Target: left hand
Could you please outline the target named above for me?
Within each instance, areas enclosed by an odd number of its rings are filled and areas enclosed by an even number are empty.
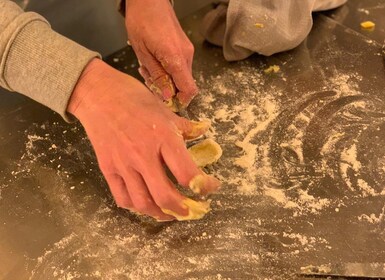
[[[182,29],[174,12],[169,0],[126,0],[126,26],[129,39],[141,65],[139,71],[142,76],[145,80],[146,84],[153,92],[158,94],[162,99],[167,101],[171,100],[176,93],[180,104],[185,107],[187,106],[197,93],[197,87],[192,76],[192,64],[194,51],[194,47]]]

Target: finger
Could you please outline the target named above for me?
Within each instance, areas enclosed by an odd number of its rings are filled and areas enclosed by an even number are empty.
[[[156,204],[150,194],[145,184],[141,175],[136,171],[132,169],[126,169],[124,172],[124,179],[126,183],[127,190],[132,200],[134,210],[142,214],[150,216],[154,218],[158,221],[170,221],[175,219],[174,217],[163,213],[160,208]]]
[[[142,65],[138,68],[139,75],[140,74],[145,81],[151,80],[152,81],[151,77],[147,69]]]
[[[140,66],[138,69],[139,74],[141,75],[144,80],[146,86],[151,90],[151,89],[153,86],[153,82],[151,77],[147,70],[144,66]]]
[[[171,75],[174,83],[179,92],[178,92],[177,96],[180,102],[183,106],[187,107],[188,105],[195,96],[197,94],[198,90],[188,65],[185,59],[180,55],[173,55],[173,56],[162,58],[159,60],[167,73]]]
[[[162,211],[167,213],[170,212],[174,213],[179,216],[188,216],[189,212],[188,208],[184,204],[183,202],[186,198],[179,193],[175,188],[172,183],[166,175],[163,167],[160,161],[159,160],[155,161],[151,161],[145,166],[143,166],[143,170],[140,171],[150,193],[156,204],[160,207]]]
[[[203,218],[204,215],[210,211],[210,201],[195,201],[181,195],[175,188],[167,177],[159,160],[156,162],[151,162],[148,169],[142,171],[143,177],[154,200],[164,213],[174,216],[176,219],[181,221],[186,220],[194,220]]]
[[[187,46],[184,51],[186,59],[187,66],[191,74],[192,74],[192,68],[194,53],[194,47],[192,43],[191,43],[187,38],[188,42]]]
[[[161,149],[161,153],[164,161],[177,180],[179,184],[190,188],[196,193],[205,195],[209,193],[215,192],[220,187],[221,183],[217,179],[212,176],[206,174],[200,169],[197,166],[192,159],[188,151],[185,146],[184,141],[179,137],[174,137],[167,142],[162,145]]]
[[[198,138],[205,134],[209,129],[211,126],[211,122],[208,120],[197,121],[193,121],[186,119],[182,117],[176,116],[177,120],[175,122],[176,125],[185,140],[193,140]]]
[[[116,174],[110,174],[106,175],[106,173],[104,176],[109,186],[111,192],[118,207],[125,208],[123,209],[133,210],[133,203],[127,191],[124,181],[120,175]]]
[[[160,63],[148,52],[143,55],[140,59],[147,71],[152,80],[153,87],[150,89],[154,92],[160,96],[164,100],[170,100],[175,94],[175,88],[173,82],[171,78]]]

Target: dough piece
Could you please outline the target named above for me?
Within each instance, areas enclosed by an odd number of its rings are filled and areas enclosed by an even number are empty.
[[[280,70],[280,66],[276,65],[273,65],[264,70],[264,73],[267,74],[274,73],[278,73]]]
[[[202,174],[200,174],[196,176],[189,182],[189,187],[193,192],[197,194],[201,194],[202,190],[202,186],[204,185],[205,181],[204,175]]]
[[[205,139],[199,143],[195,145],[194,145],[188,149],[191,156],[193,160],[197,165],[199,167],[204,167],[211,164],[216,162],[222,155],[222,150],[219,144],[214,141],[215,140],[209,139]]]
[[[179,112],[179,108],[178,108],[176,103],[172,97],[171,99],[170,99],[166,101],[164,101],[164,102],[169,109],[173,112],[175,113]]]
[[[360,24],[362,28],[367,29],[374,29],[375,25],[375,23],[371,21],[364,21],[366,22],[361,22],[361,24]]]
[[[201,219],[211,210],[210,205],[211,201],[210,200],[206,201],[197,201],[187,198],[183,201],[183,208],[190,210],[187,216],[182,216],[176,213],[171,210],[165,209],[161,209],[163,213],[173,216],[179,221],[193,220],[197,220]]]

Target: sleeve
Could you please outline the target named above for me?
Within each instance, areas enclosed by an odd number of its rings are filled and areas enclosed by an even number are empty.
[[[125,17],[125,10],[126,4],[125,0],[117,0],[117,4],[118,10],[123,17]]]
[[[230,61],[245,59],[253,53],[257,53],[268,56],[280,52],[292,49],[299,45],[306,37],[310,31],[312,26],[312,12],[316,1],[318,8],[327,6],[327,2],[341,3],[347,0],[309,0],[305,1],[291,0],[231,0],[229,1],[224,1],[214,10],[208,13],[205,18],[203,24],[203,34],[208,41],[214,44],[222,46],[225,58]]]
[[[67,106],[73,90],[83,70],[91,59],[101,56],[97,53],[89,50],[53,31],[48,23],[44,18],[37,14],[32,12],[24,12],[14,3],[8,0],[0,0],[0,86],[10,91],[18,92],[27,96],[61,114],[65,120],[70,121],[70,117],[66,112]]]

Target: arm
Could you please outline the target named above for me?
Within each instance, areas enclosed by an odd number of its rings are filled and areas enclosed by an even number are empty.
[[[147,214],[161,221],[177,219],[201,219],[208,210],[203,202],[195,202],[181,195],[175,188],[167,176],[163,165],[167,166],[181,185],[187,187],[199,176],[200,186],[203,194],[215,191],[220,185],[219,181],[200,170],[192,160],[186,148],[184,140],[194,138],[206,132],[208,127],[182,118],[173,113],[139,81],[112,68],[98,59],[94,59],[85,69],[74,91],[69,104],[68,111],[79,119],[83,125],[95,150],[100,168],[103,173],[118,206],[143,214]],[[164,213],[174,213],[169,215]]]
[[[164,165],[166,165],[181,185],[188,187],[191,181],[199,176],[199,186],[203,194],[216,190],[220,184],[218,180],[203,173],[192,160],[185,146],[184,139],[195,138],[207,131],[208,127],[179,117],[171,112],[138,81],[112,68],[98,58],[96,54],[52,31],[46,21],[36,13],[25,13],[10,1],[0,0],[0,53],[1,57],[0,80],[1,86],[28,96],[58,112],[67,119],[72,115],[79,119],[85,129],[97,155],[100,168],[106,179],[118,206],[162,220],[201,218],[208,210],[204,203],[195,202],[181,195],[175,188],[166,175]]]
[[[53,31],[45,19],[36,13],[30,12],[25,13],[13,2],[6,0],[0,0],[0,86],[12,91],[21,93],[41,103],[62,115],[68,121],[70,116],[65,112],[72,92],[84,68],[90,60],[100,55],[83,47]]]

